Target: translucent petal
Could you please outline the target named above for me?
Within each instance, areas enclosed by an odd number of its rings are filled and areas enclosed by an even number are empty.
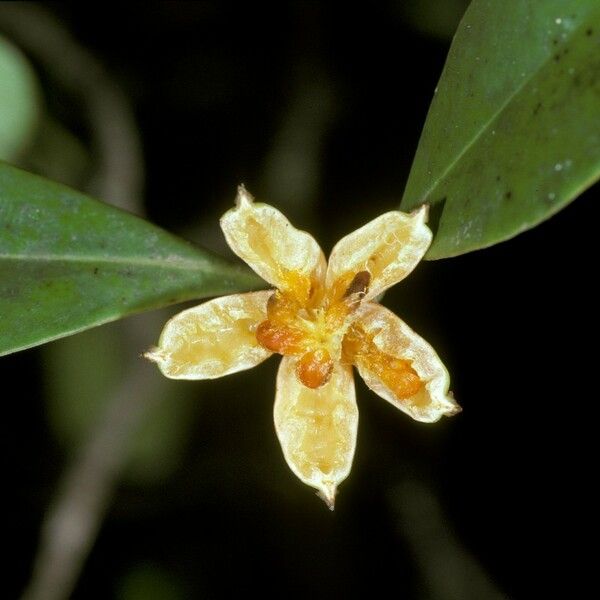
[[[221,226],[227,241],[232,250],[250,266],[261,277],[280,290],[292,292],[300,301],[305,302],[314,286],[322,284],[326,268],[326,260],[318,244],[310,234],[294,228],[283,214],[271,206],[260,203],[254,203],[249,193],[240,185],[236,202],[237,206],[225,213],[221,219]]]
[[[332,250],[326,277],[327,289],[335,289],[337,282],[350,282],[353,276],[364,271],[369,272],[371,277],[369,287],[364,300],[372,299],[407,276],[415,267],[422,258],[431,243],[432,234],[426,223],[428,207],[424,206],[410,214],[397,211],[389,212],[382,215],[341,239]]]
[[[366,384],[377,394],[418,421],[427,422],[435,422],[445,415],[450,416],[461,410],[449,391],[449,374],[433,348],[391,311],[377,304],[367,303],[360,308],[360,316],[357,322],[379,351],[385,355],[408,362],[423,383],[418,392],[407,398],[399,398],[382,379],[369,364],[369,357],[357,357],[355,363]]]
[[[266,318],[266,308],[268,300],[273,292],[269,290],[221,297],[179,313],[167,322],[161,334],[158,347],[145,354],[147,358],[157,363],[164,375],[173,379],[186,379],[191,380],[216,378],[250,368],[257,365],[273,354],[259,345],[256,339],[255,332],[257,325]]]
[[[333,508],[337,485],[349,475],[355,449],[358,421],[358,411],[355,400],[354,384],[351,367],[337,363],[328,383],[316,389],[305,387],[296,377],[296,360],[291,357],[283,357],[278,374],[274,416],[275,426],[287,463],[295,474],[305,483],[317,489],[329,506]]]

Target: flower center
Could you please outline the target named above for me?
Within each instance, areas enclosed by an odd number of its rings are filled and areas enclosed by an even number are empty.
[[[296,373],[300,381],[309,388],[317,388],[327,383],[331,376],[335,362],[341,360],[343,339],[354,318],[354,314],[366,292],[370,282],[370,274],[366,270],[355,274],[351,273],[335,282],[331,289],[324,293],[314,287],[305,299],[299,300],[297,294],[277,290],[270,298],[267,307],[267,319],[260,324],[256,331],[257,341],[266,349],[287,356],[297,356]]]

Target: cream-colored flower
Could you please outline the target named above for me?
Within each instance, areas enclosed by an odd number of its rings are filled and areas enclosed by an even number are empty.
[[[354,364],[369,387],[377,394],[418,421],[432,422],[461,410],[448,391],[449,374],[434,350],[393,313],[372,300],[408,275],[424,255],[433,237],[426,223],[426,206],[410,214],[394,211],[382,215],[336,243],[328,262],[316,241],[308,233],[295,229],[279,211],[266,204],[256,203],[242,185],[237,193],[236,206],[222,217],[220,224],[231,249],[277,290],[261,291],[218,298],[180,313],[167,322],[157,347],[146,354],[169,379],[211,379],[251,368],[275,353],[283,355],[277,378],[274,418],[276,430],[288,465],[303,482],[317,489],[332,509],[337,486],[348,476],[355,450],[358,419],[352,370]]]

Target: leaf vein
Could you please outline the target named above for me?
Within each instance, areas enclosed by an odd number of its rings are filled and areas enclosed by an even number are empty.
[[[179,270],[202,271],[211,271],[215,270],[209,265],[205,263],[186,261],[180,259],[162,258],[158,259],[122,256],[108,257],[98,257],[86,255],[54,255],[0,254],[0,261],[5,260],[10,260],[28,262],[73,262],[101,264],[118,264],[131,266],[154,267],[165,268]]]

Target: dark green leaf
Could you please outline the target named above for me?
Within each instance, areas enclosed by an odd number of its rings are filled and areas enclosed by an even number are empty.
[[[0,163],[0,356],[135,313],[195,298],[224,294],[265,286],[250,270],[235,266],[174,236],[134,216],[91,199],[64,186]]]
[[[402,203],[402,209],[408,210],[424,203],[432,205],[433,224],[437,231],[427,258],[436,259],[460,254],[497,243],[534,226],[562,208],[600,177],[600,2],[596,0],[512,0],[508,2],[493,0],[474,0],[462,21],[452,46],[427,118]]]

